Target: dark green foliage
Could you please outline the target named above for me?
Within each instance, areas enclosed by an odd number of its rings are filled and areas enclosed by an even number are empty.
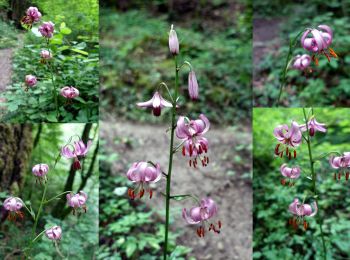
[[[0,49],[13,47],[16,45],[17,39],[17,32],[15,28],[10,24],[6,22],[5,22],[0,19]]]
[[[275,8],[264,1],[259,1],[259,4],[264,4],[268,9],[269,5],[275,11],[271,15],[267,8],[255,8],[261,17],[275,19],[280,18],[281,14],[285,14],[281,23],[280,46],[277,50],[273,49],[265,56],[260,64],[255,64],[257,72],[257,80],[264,79],[262,87],[254,87],[254,100],[256,106],[271,106],[277,99],[280,81],[279,79],[281,71],[284,65],[289,46],[289,39],[293,38],[307,27],[315,27],[321,24],[328,24],[333,30],[334,35],[333,42],[331,47],[336,51],[339,57],[338,59],[332,59],[330,64],[325,56],[321,55],[319,61],[319,67],[312,62],[313,72],[307,74],[294,70],[289,70],[287,77],[287,84],[282,97],[283,105],[296,107],[301,106],[349,106],[349,101],[350,93],[348,89],[350,72],[349,68],[350,60],[350,35],[349,37],[350,22],[348,13],[350,6],[343,1],[331,1],[326,4],[322,1],[313,0],[315,1],[309,1],[305,4],[291,3],[295,1],[289,1],[289,4],[280,6]],[[297,45],[298,48],[294,51],[293,55],[308,53],[300,45],[299,39]]]
[[[285,158],[274,158],[274,149],[277,142],[273,135],[273,129],[280,124],[290,124],[292,120],[296,120],[299,124],[303,124],[303,111],[300,109],[254,109],[253,115],[254,119],[253,125],[254,133],[254,180],[253,184],[254,194],[254,210],[253,214],[254,228],[254,259],[322,259],[322,245],[319,226],[315,218],[308,218],[310,226],[306,232],[299,228],[296,232],[288,225],[288,219],[292,216],[288,211],[288,206],[296,196],[302,200],[305,196],[310,199],[312,183],[306,177],[310,175],[307,144],[303,144],[297,148],[297,159],[289,161]],[[346,259],[350,257],[349,253],[350,243],[348,239],[350,220],[348,213],[350,209],[349,204],[350,200],[349,183],[344,178],[338,182],[333,180],[334,169],[331,168],[328,161],[328,156],[315,164],[315,169],[317,173],[317,188],[319,195],[319,210],[317,215],[322,220],[328,254],[327,259]],[[313,158],[331,151],[345,152],[349,151],[348,138],[350,127],[349,111],[345,109],[313,109],[318,122],[327,124],[327,134],[318,133],[312,139]],[[301,169],[301,176],[296,182],[294,187],[283,186],[279,183],[282,178],[279,167],[284,163],[291,165],[299,165]]]
[[[119,155],[107,149],[107,145],[101,140],[103,151],[100,157],[100,186],[104,188],[100,190],[100,217],[100,246],[98,259],[128,259],[155,260],[160,258],[162,254],[161,246],[164,239],[164,223],[158,220],[161,218],[153,211],[140,201],[131,201],[127,195],[127,187],[128,183],[124,172],[111,172],[111,163],[119,158]],[[176,246],[175,238],[180,234],[169,233],[169,247],[172,252],[172,259],[185,259],[184,256],[192,250],[183,246]]]
[[[119,115],[130,119],[145,120],[152,120],[147,112],[136,108],[135,103],[150,99],[158,84],[164,80],[171,89],[174,84],[174,62],[168,48],[168,35],[170,24],[163,15],[155,18],[143,11],[129,11],[125,13],[119,13],[102,10],[101,23],[101,75],[103,100],[101,104],[104,111],[112,109]],[[212,31],[210,27],[203,30],[196,30],[187,25],[174,24],[180,41],[180,63],[185,60],[190,61],[196,73],[200,88],[200,99],[198,103],[188,102],[187,83],[188,68],[184,67],[180,73],[180,92],[182,96],[179,102],[182,110],[191,112],[190,116],[197,116],[200,112],[205,114],[214,121],[229,124],[249,117],[251,69],[250,18],[249,13],[236,13],[235,26],[231,26],[220,31]],[[162,94],[167,97],[166,90]]]

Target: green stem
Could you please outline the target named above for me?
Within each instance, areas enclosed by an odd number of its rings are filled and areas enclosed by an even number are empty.
[[[66,191],[62,193],[61,193],[50,199],[45,201],[44,204],[46,204],[63,195],[69,193],[73,191]]]
[[[316,181],[317,177],[314,168],[314,164],[315,162],[312,157],[311,143],[311,139],[308,126],[308,119],[305,110],[305,108],[303,108],[303,112],[306,126],[307,140],[306,140],[308,148],[309,157],[310,163],[310,168],[312,176],[312,182],[314,197],[316,201],[317,207],[318,205],[318,199],[316,187]],[[321,236],[323,247],[323,251],[324,259],[326,259],[327,255],[327,249],[326,249],[324,236],[322,228],[321,218],[318,216],[317,218],[319,223]],[[311,109],[313,115],[313,108],[312,110]]]
[[[279,93],[278,98],[275,104],[276,107],[278,107],[280,103],[280,100],[282,95],[283,89],[285,85],[286,81],[286,77],[288,69],[290,65],[293,60],[292,56],[293,52],[294,47],[295,48],[298,38],[301,34],[303,32],[299,32],[296,37],[292,40],[290,40],[289,49],[285,64],[284,68],[283,68],[280,81],[281,81],[279,89]]]
[[[58,106],[58,99],[57,90],[55,82],[53,70],[51,65],[48,64],[49,72],[50,72],[51,80],[53,87],[53,95],[55,103],[56,116],[57,120],[59,115]],[[47,40],[47,45],[48,51],[50,51],[49,40]],[[48,62],[50,62],[49,60]]]
[[[175,62],[175,97],[173,101],[172,113],[171,126],[171,135],[169,153],[169,163],[168,172],[166,178],[167,179],[166,186],[166,212],[165,233],[164,243],[163,254],[163,259],[166,260],[167,258],[168,242],[169,220],[170,202],[171,196],[170,198],[171,186],[171,175],[172,171],[173,155],[174,134],[176,126],[175,127],[176,113],[176,102],[178,95],[178,71],[177,56],[174,56]]]
[[[36,215],[34,225],[32,231],[32,239],[30,243],[30,249],[32,246],[33,240],[35,239],[36,235],[36,230],[39,218],[43,207],[46,195],[47,187],[47,183],[46,181],[45,185],[41,201],[38,211]]]
[[[329,152],[322,154],[317,157],[313,159],[314,163],[319,160],[324,158],[331,154],[336,154],[340,156],[341,156],[341,153],[340,153],[336,151],[332,151],[330,152]]]

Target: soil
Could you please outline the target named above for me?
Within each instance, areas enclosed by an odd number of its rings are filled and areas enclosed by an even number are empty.
[[[253,62],[254,66],[253,73],[253,87],[263,87],[264,83],[264,78],[259,72],[259,65],[264,58],[265,55],[272,52],[279,49],[281,43],[279,37],[280,29],[280,25],[284,19],[278,18],[267,19],[265,18],[253,18]]]
[[[181,213],[183,207],[189,208],[195,205],[193,200],[171,201],[171,210],[174,221],[171,225],[171,230],[183,232],[177,241],[178,245],[184,245],[194,249],[190,255],[200,259],[252,259],[252,191],[250,175],[251,171],[249,145],[251,143],[250,130],[240,131],[229,128],[222,128],[212,127],[206,136],[210,143],[209,154],[210,162],[207,167],[195,169],[188,166],[188,160],[179,153],[175,154],[174,158],[172,180],[172,194],[186,194],[191,193],[199,197],[210,196],[218,205],[219,211],[216,221],[220,219],[223,224],[220,235],[208,231],[204,238],[199,238],[196,233],[196,226],[187,225],[182,218]],[[165,125],[154,125],[137,123],[125,121],[117,122],[112,118],[101,123],[100,136],[105,139],[109,149],[115,151],[120,155],[120,159],[113,164],[112,168],[113,172],[126,172],[131,163],[135,161],[149,160],[160,163],[163,171],[167,171],[168,157],[169,134]],[[157,192],[165,190],[165,180],[161,180],[157,185],[155,194],[152,200],[146,199],[142,200],[151,208],[157,208],[160,218],[164,220],[164,198]],[[234,161],[238,154],[235,150],[240,150],[239,155],[244,161],[239,163]],[[246,149],[237,149],[241,146]]]

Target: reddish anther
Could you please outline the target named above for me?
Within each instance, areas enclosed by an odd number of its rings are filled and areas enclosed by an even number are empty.
[[[350,173],[348,172],[346,172],[346,180],[350,179],[349,178]]]
[[[338,174],[338,180],[340,180],[342,176],[342,173],[340,171]]]
[[[189,165],[191,168],[192,161],[193,160],[189,160]]]
[[[218,224],[219,229],[221,229],[222,225],[222,223],[219,219]]]
[[[153,193],[153,192],[150,188],[149,193],[149,198],[152,199]]]
[[[294,152],[294,158],[296,158],[297,154],[295,149]]]
[[[304,219],[303,227],[304,225],[304,230],[307,230],[308,226],[308,224]]]
[[[289,160],[291,160],[291,153],[289,151],[288,156]]]
[[[183,145],[182,150],[182,155],[185,156],[185,147]]]

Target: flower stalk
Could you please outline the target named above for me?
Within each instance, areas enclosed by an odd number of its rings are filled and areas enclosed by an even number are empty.
[[[48,63],[49,73],[50,71],[51,80],[53,87],[53,96],[55,104],[56,116],[57,120],[59,116],[58,105],[58,97],[56,85],[53,71],[53,67],[52,67],[51,63]],[[47,40],[47,47],[48,51],[50,49],[49,40],[48,38]]]
[[[307,135],[305,139],[306,139],[308,150],[310,165],[310,169],[312,177],[312,187],[314,198],[316,201],[317,206],[318,204],[318,198],[316,186],[316,181],[317,177],[316,173],[314,169],[314,165],[315,161],[314,161],[312,156],[311,141],[309,128],[308,123],[308,119],[306,113],[305,108],[303,108],[303,112],[307,131],[306,130]],[[324,236],[322,226],[322,221],[319,215],[318,215],[317,219],[318,219],[320,230],[323,248],[323,256],[325,260],[327,259],[327,248],[326,248]],[[311,110],[312,112],[312,117],[313,115],[313,110]]]
[[[168,243],[169,221],[170,214],[171,184],[172,165],[174,152],[173,151],[174,141],[174,137],[176,125],[176,102],[178,95],[178,74],[179,70],[178,66],[177,57],[178,56],[174,55],[175,67],[175,96],[172,100],[172,104],[173,104],[172,108],[171,127],[171,135],[169,151],[169,159],[168,172],[166,178],[166,218],[165,227],[163,255],[163,259],[166,260],[167,258]]]

